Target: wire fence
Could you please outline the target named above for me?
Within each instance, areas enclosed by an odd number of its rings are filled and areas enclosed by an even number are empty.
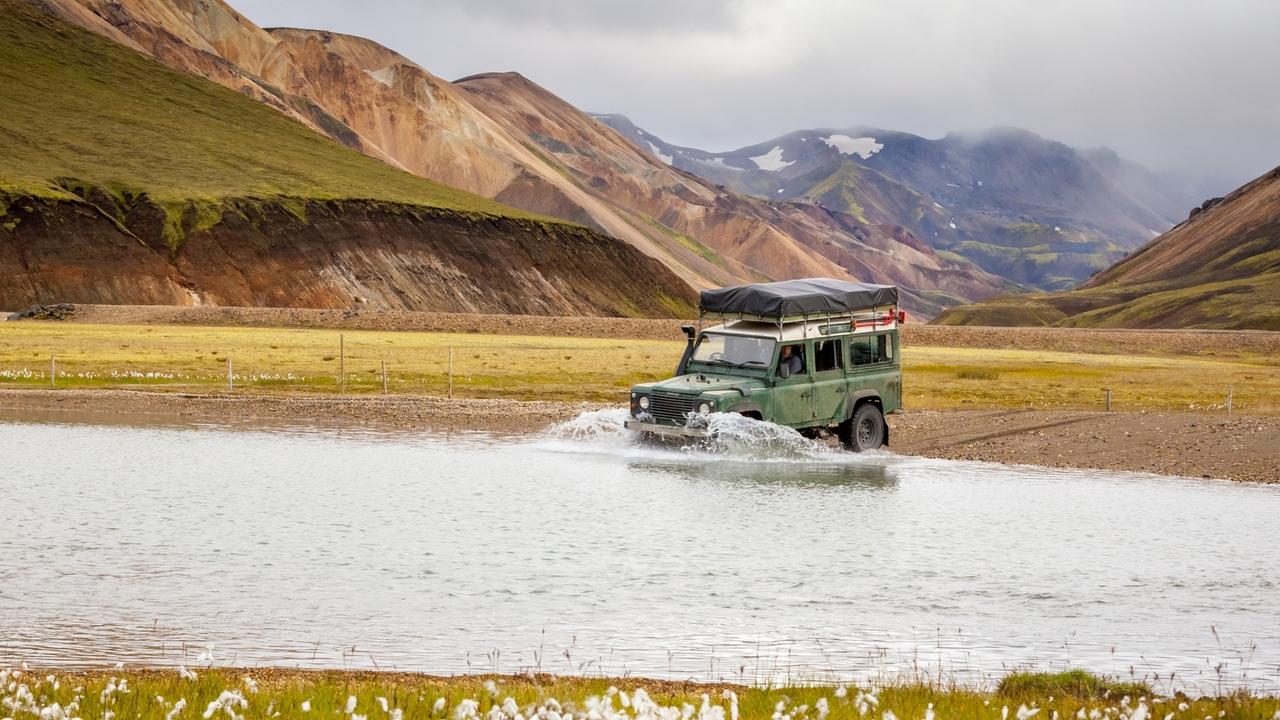
[[[132,351],[132,343],[114,348],[79,348],[69,351],[34,352],[18,364],[10,358],[0,369],[0,384],[60,388],[125,387],[236,393],[299,391],[346,394],[410,394],[443,397],[611,397],[632,384],[669,375],[679,357],[682,344],[670,342],[560,338],[533,338],[505,343],[478,342],[463,338],[458,344],[398,345],[378,337],[354,339],[337,333],[332,347],[310,343],[303,347],[274,344],[239,347],[232,351],[208,350],[183,352],[152,345]]]

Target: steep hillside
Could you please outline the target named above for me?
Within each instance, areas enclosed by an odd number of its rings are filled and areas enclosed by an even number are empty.
[[[666,269],[622,243],[589,230],[545,219],[396,169],[341,146],[240,93],[167,68],[138,53],[13,0],[0,2],[0,240],[0,306],[15,307],[46,301],[256,304],[328,307],[370,306],[415,309],[668,315],[689,310],[690,289]],[[650,279],[643,286],[626,281],[638,273]]]
[[[442,81],[403,56],[368,40],[324,31],[258,28],[219,0],[38,0],[99,33],[122,35],[165,63],[234,87],[352,147],[414,172],[527,210],[568,219],[607,232],[658,259],[695,286],[816,275],[899,283],[907,287],[912,309],[930,315],[944,307],[993,295],[1006,284],[956,256],[940,257],[901,227],[812,208],[763,203],[668,167],[541,88],[484,87],[480,77],[459,85]],[[494,103],[494,92],[507,94]],[[264,87],[267,98],[252,89]]]
[[[954,133],[935,141],[900,132],[869,128],[803,130],[731,152],[718,154],[670,145],[619,115],[597,116],[664,161],[718,183],[761,197],[810,201],[874,222],[900,224],[936,249],[962,256],[1001,277],[1039,289],[1068,289],[1174,223],[1191,199],[1145,170],[1107,150],[1079,151],[1021,130],[998,129],[977,133]]]
[[[1078,290],[1062,293],[1005,296],[983,303],[949,310],[935,321],[941,324],[1008,325],[1051,325],[1086,327],[1137,327],[1166,328],[1189,327],[1280,330],[1280,167],[1222,198],[1216,198],[1193,210],[1190,218],[1110,268],[1094,276]]]
[[[457,80],[456,85],[474,94],[477,106],[504,125],[522,131],[578,181],[619,205],[628,207],[721,266],[732,260],[754,269],[782,269],[786,276],[814,275],[872,277],[900,285],[913,293],[913,307],[931,314],[937,306],[991,294],[1000,283],[968,263],[942,259],[900,227],[865,222],[851,216],[805,204],[769,202],[732,193],[654,159],[614,131],[517,73],[492,73]]]

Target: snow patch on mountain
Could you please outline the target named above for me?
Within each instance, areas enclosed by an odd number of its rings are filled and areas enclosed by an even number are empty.
[[[365,72],[376,81],[386,86],[391,87],[395,78],[396,71],[394,66],[389,66],[378,70],[366,70]]]
[[[883,149],[884,145],[872,137],[862,137],[854,138],[842,133],[820,138],[826,144],[844,154],[851,155],[858,154],[862,159],[866,159]]]
[[[749,157],[761,170],[770,171],[779,171],[793,164],[796,161],[782,161],[783,149],[779,146],[775,146],[767,154]]]
[[[673,163],[674,155],[664,155],[658,147],[652,141],[646,141],[653,155],[655,156],[663,162],[669,165]]]

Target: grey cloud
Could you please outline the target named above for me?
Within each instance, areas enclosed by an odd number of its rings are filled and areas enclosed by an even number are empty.
[[[1003,125],[1022,127],[1080,147],[1107,146],[1160,172],[1176,172],[1224,191],[1280,163],[1280,45],[1273,36],[1280,25],[1280,4],[1269,0],[1039,0],[1033,3],[1016,0],[765,0],[545,1],[368,0],[357,5],[336,0],[232,0],[248,17],[263,25],[306,25],[365,35],[400,51],[446,79],[491,70],[518,70],[585,110],[622,113],[671,142],[721,150],[757,142],[801,127],[870,125],[935,136],[954,130]]]

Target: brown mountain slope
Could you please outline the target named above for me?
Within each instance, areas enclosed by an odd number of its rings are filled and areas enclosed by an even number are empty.
[[[517,73],[492,73],[465,78],[454,83],[474,94],[477,106],[506,126],[517,129],[568,170],[575,179],[618,205],[628,207],[686,243],[698,243],[700,252],[724,265],[725,259],[735,260],[757,269],[783,269],[785,276],[842,274],[894,283],[908,289],[913,307],[926,313],[960,298],[985,297],[1003,284],[970,263],[945,261],[899,226],[871,224],[809,204],[770,202],[738,194],[677,169],[640,150],[619,133]]]
[[[0,0],[0,303],[7,310],[48,302],[251,305],[553,314],[674,316],[692,312],[692,290],[664,266],[623,242],[590,229],[537,216],[419,177],[344,147],[242,94],[188,73],[177,72],[132,49],[79,28],[15,0]]]
[[[1280,167],[1222,198],[1212,199],[1194,210],[1188,219],[1110,268],[1095,275],[1077,290],[1062,293],[1005,296],[983,303],[949,310],[934,321],[941,324],[1040,325],[1158,328],[1194,327],[1280,330]]]
[[[968,263],[940,259],[897,228],[872,225],[814,210],[747,199],[675,170],[636,150],[620,136],[539,88],[543,97],[509,95],[496,104],[477,91],[478,79],[465,89],[441,80],[399,54],[365,39],[319,31],[258,28],[218,0],[37,0],[60,8],[101,32],[122,33],[162,61],[241,90],[351,146],[414,172],[515,206],[580,222],[614,235],[662,261],[695,286],[823,274],[902,284],[909,292],[915,310],[931,313],[950,304],[990,296],[1004,285]]]

